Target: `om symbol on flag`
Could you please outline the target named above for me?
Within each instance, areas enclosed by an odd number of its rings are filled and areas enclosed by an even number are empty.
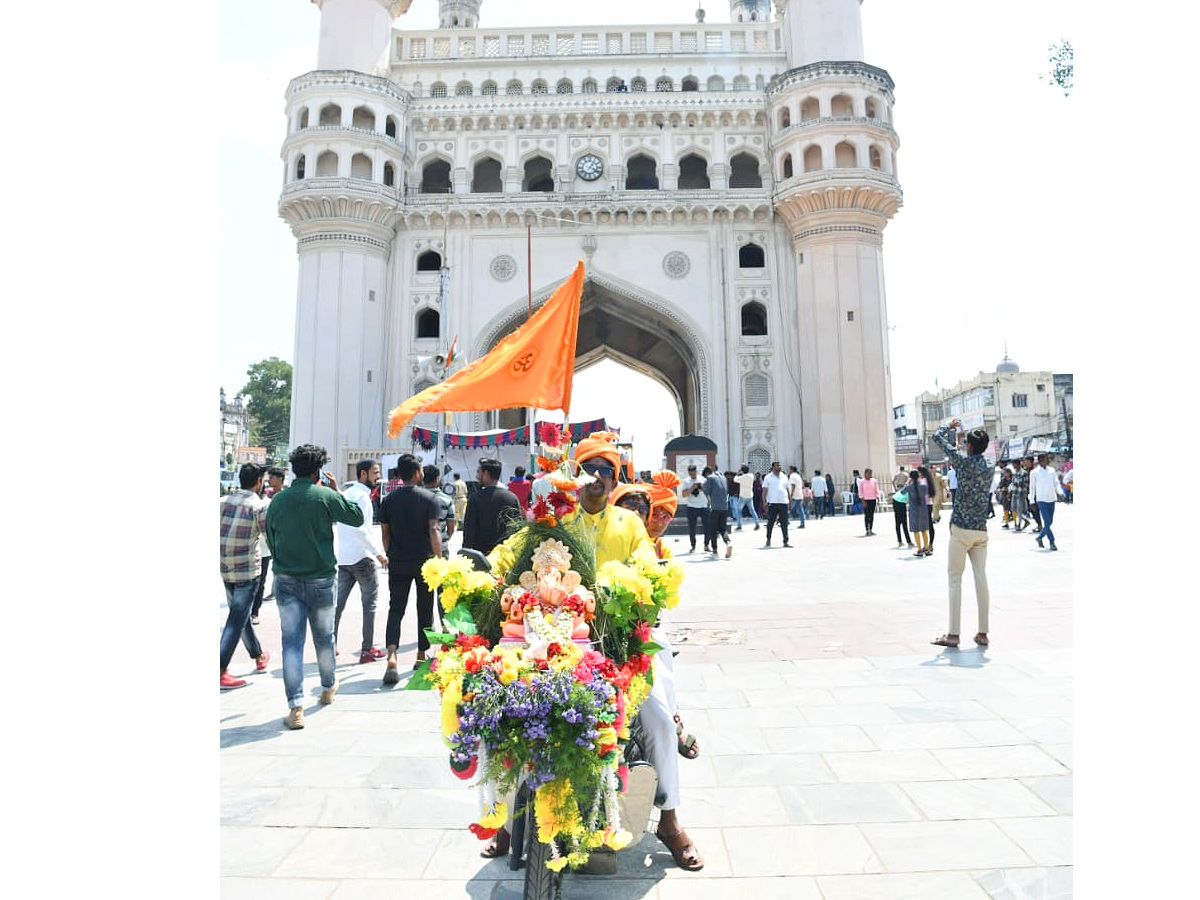
[[[538,355],[537,347],[531,347],[511,362],[510,367],[510,376],[517,378],[524,377],[531,369]]]

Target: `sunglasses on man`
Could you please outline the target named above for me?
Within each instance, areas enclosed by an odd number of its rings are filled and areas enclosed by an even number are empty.
[[[613,466],[588,461],[583,463],[581,467],[585,472],[594,477],[614,477],[615,471]]]

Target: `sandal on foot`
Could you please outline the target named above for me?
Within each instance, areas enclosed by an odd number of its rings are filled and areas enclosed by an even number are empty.
[[[987,635],[983,633],[978,633],[974,638],[974,643],[980,646],[985,647],[989,646],[989,641]]]
[[[944,635],[930,642],[934,645],[955,648],[959,647],[959,638],[956,636],[948,635]]]
[[[676,724],[676,730],[678,742],[678,751],[680,755],[688,759],[696,759],[700,754],[700,748],[695,736],[686,731],[678,714],[673,717]]]
[[[480,852],[480,856],[488,859],[501,857],[505,855],[509,852],[510,844],[510,836],[508,832],[505,828],[500,828],[493,837]]]
[[[689,871],[697,871],[703,868],[704,863],[697,850],[683,828],[671,835],[665,835],[661,830],[661,824],[655,833],[658,838],[669,850],[676,864],[682,869]]]

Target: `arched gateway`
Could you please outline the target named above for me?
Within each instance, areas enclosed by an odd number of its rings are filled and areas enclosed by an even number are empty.
[[[576,361],[576,373],[605,358],[610,358],[662,384],[673,397],[685,432],[703,432],[709,423],[710,369],[707,352],[697,327],[681,310],[609,274],[593,271],[587,275],[582,293]],[[515,301],[481,331],[473,356],[482,356],[527,319],[528,311],[527,298]],[[526,421],[522,410],[502,411],[494,421],[486,415],[477,416],[476,427],[514,427]],[[546,301],[556,286],[545,287],[535,297],[535,307]]]

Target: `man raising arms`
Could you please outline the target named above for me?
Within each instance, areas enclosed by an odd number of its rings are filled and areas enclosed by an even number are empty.
[[[376,563],[386,568],[389,561],[380,548],[376,546],[371,525],[374,515],[371,493],[378,485],[382,473],[380,464],[372,459],[363,459],[356,463],[356,480],[344,490],[343,496],[357,505],[364,515],[364,523],[356,527],[338,523],[337,531],[338,590],[334,629],[335,647],[341,618],[349,596],[355,584],[359,587],[363,613],[360,663],[369,663],[384,657],[384,653],[374,646],[373,640],[378,586]]]

